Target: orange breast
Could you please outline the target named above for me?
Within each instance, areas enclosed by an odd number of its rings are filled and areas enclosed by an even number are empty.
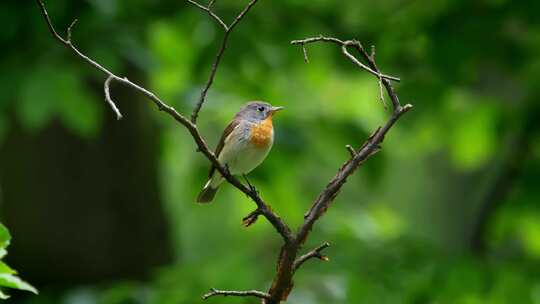
[[[272,118],[271,116],[266,119],[260,123],[253,126],[251,130],[250,139],[251,143],[253,143],[256,147],[261,148],[265,148],[271,143],[272,137],[273,127],[272,122]]]

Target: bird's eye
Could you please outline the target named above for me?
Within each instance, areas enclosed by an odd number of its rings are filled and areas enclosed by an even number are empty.
[[[260,106],[262,107],[258,107],[258,111],[263,112],[264,111],[264,107]]]

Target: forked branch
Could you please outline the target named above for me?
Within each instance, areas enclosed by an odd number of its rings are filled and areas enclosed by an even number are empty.
[[[322,36],[292,41],[292,44],[301,46],[305,62],[309,62],[306,45],[318,42],[332,43],[340,46],[343,55],[360,68],[375,76],[379,84],[380,98],[384,104],[383,87],[392,101],[392,114],[384,125],[375,130],[361,147],[355,150],[350,144],[346,146],[351,156],[341,167],[312,204],[297,232],[293,234],[287,225],[262,199],[254,187],[244,185],[235,177],[230,174],[226,167],[221,165],[200,134],[196,124],[197,118],[215,78],[220,63],[227,46],[230,35],[234,29],[257,2],[257,0],[251,0],[228,26],[213,10],[215,0],[210,0],[206,7],[193,0],[186,1],[205,12],[224,29],[224,36],[211,69],[210,75],[189,119],[161,100],[156,94],[124,77],[118,76],[77,49],[72,42],[72,30],[76,20],[68,27],[66,38],[59,35],[55,29],[42,0],[36,0],[50,32],[55,39],[68,48],[84,61],[105,75],[104,88],[105,99],[119,120],[123,117],[111,96],[110,88],[111,82],[117,82],[138,92],[150,100],[162,111],[166,113],[188,130],[198,149],[222,175],[233,186],[250,197],[258,208],[243,219],[247,227],[252,224],[262,215],[268,220],[284,240],[278,257],[277,270],[272,285],[267,293],[255,290],[241,291],[228,291],[213,289],[202,297],[206,299],[215,296],[257,297],[265,304],[276,304],[286,299],[293,286],[292,280],[295,272],[307,261],[313,258],[328,260],[321,252],[328,247],[326,243],[298,257],[298,254],[308,237],[315,223],[327,210],[351,174],[363,163],[381,149],[384,137],[402,115],[413,107],[408,104],[402,107],[390,81],[400,81],[399,78],[382,73],[376,65],[374,47],[369,54],[357,40],[341,40],[336,38]],[[350,50],[355,50],[359,55],[353,55]]]
[[[271,298],[263,303],[267,304],[275,304],[287,299],[288,295],[293,287],[293,274],[308,259],[319,256],[321,250],[325,248],[324,245],[296,259],[298,252],[307,239],[315,223],[326,211],[337,196],[340,190],[350,176],[370,157],[379,151],[387,133],[401,116],[413,107],[409,104],[401,106],[399,99],[392,86],[391,81],[398,81],[399,78],[384,74],[380,71],[375,62],[374,49],[369,55],[358,41],[352,40],[343,41],[332,37],[319,36],[319,37],[293,41],[291,43],[302,47],[305,61],[310,62],[304,45],[309,43],[322,42],[330,42],[340,46],[343,54],[356,65],[377,77],[385,88],[392,101],[393,111],[387,122],[376,130],[359,149],[355,150],[351,145],[346,146],[352,158],[345,162],[315,200],[310,209],[305,215],[304,222],[299,228],[294,239],[294,243],[288,246],[283,245],[278,262],[277,274],[269,291]],[[361,59],[357,58],[349,52],[349,46],[359,52]]]
[[[370,157],[380,150],[383,141],[385,136],[399,118],[405,113],[412,108],[412,105],[401,106],[399,99],[390,81],[399,81],[399,78],[383,74],[379,69],[375,61],[375,51],[374,46],[371,50],[371,54],[367,52],[359,41],[353,40],[348,40],[344,41],[333,37],[322,36],[292,41],[291,44],[296,45],[300,45],[303,49],[307,43],[323,42],[332,43],[340,46],[343,54],[356,65],[374,75],[385,89],[392,102],[392,114],[383,127],[378,128],[358,150],[354,150],[349,144],[347,147],[352,157],[344,164],[319,195],[313,204],[310,210],[306,213],[304,222],[298,231],[296,238],[300,245],[304,243],[316,220],[322,216],[336,196],[341,188],[346,182],[348,177],[364,162]],[[350,53],[348,48],[353,48],[358,52],[365,64],[359,59]],[[381,99],[383,99],[381,92]]]
[[[140,93],[154,103],[160,111],[163,111],[169,115],[187,129],[197,146],[197,150],[204,154],[207,159],[211,162],[229,183],[251,198],[255,203],[260,215],[262,215],[267,219],[286,242],[290,242],[292,238],[292,234],[289,227],[285,224],[279,216],[275,214],[267,204],[263,201],[258,192],[244,185],[235,177],[231,175],[225,167],[220,164],[215,155],[209,148],[199,131],[196,124],[160,99],[157,95],[141,86],[131,81],[126,77],[122,77],[118,76],[97,62],[86,55],[76,48],[71,39],[71,30],[74,23],[68,28],[67,34],[67,38],[63,38],[55,29],[54,25],[51,21],[43,0],[36,0],[46,23],[51,34],[55,39],[71,50],[84,61],[99,71],[106,75],[106,79],[104,85],[105,97],[107,102],[111,107],[119,120],[121,117],[120,111],[110,96],[110,84],[114,81],[124,85]],[[256,1],[252,0],[249,4],[235,20],[229,28],[229,33],[233,26],[237,24]],[[222,56],[224,50],[220,50],[218,58]],[[209,81],[208,89],[213,81]],[[216,64],[212,76],[217,68]]]
[[[206,99],[209,90],[213,83],[222,58],[228,44],[229,38],[233,30],[257,2],[259,0],[251,0],[248,4],[234,20],[229,26],[225,24],[220,17],[213,13],[212,8],[214,1],[210,1],[207,7],[200,4],[193,0],[186,0],[191,4],[205,11],[223,27],[225,31],[220,47],[211,69],[210,75],[206,84],[202,91],[200,96],[191,115],[191,122],[196,123],[200,111]]]

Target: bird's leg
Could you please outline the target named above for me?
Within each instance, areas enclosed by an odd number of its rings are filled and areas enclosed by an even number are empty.
[[[258,195],[258,190],[250,183],[249,179],[248,179],[246,174],[243,174],[243,178],[244,178],[250,190]]]
[[[262,214],[261,210],[258,207],[256,210],[250,213],[250,214],[243,218],[242,222],[245,227],[249,227],[250,226],[256,222],[258,218],[258,216]],[[259,194],[257,189],[250,182],[246,174],[242,175],[246,182],[251,192],[256,194],[258,196]]]

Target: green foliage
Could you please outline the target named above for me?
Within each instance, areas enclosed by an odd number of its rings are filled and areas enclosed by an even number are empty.
[[[32,286],[26,282],[22,280],[17,276],[17,272],[11,268],[6,264],[4,262],[0,261],[0,287],[10,288],[28,291],[38,295],[38,291]],[[6,250],[9,245],[11,240],[11,236],[8,230],[5,226],[0,223],[0,260],[2,260],[7,254],[7,250]],[[0,299],[6,300],[10,297],[2,290],[0,290]]]

